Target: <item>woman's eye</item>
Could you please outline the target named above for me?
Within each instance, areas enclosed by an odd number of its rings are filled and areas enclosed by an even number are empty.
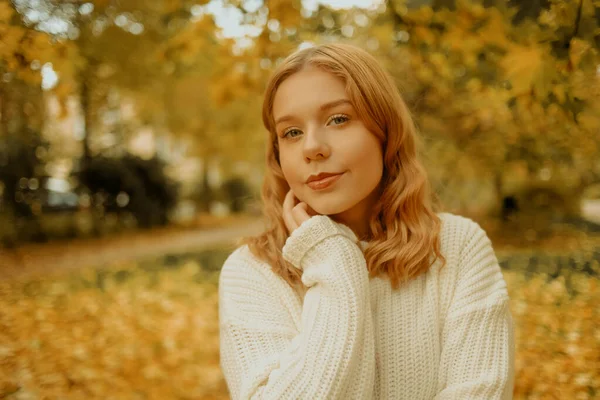
[[[291,129],[287,131],[286,131],[283,136],[284,138],[287,137],[294,137],[296,136],[295,133],[300,133],[302,132],[297,129]]]
[[[346,116],[342,115],[338,115],[333,117],[330,119],[330,122],[332,122],[336,125],[338,125],[342,124],[347,121],[348,121],[349,118]]]

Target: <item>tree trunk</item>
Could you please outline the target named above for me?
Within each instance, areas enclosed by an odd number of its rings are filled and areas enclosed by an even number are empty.
[[[89,70],[86,69],[81,76],[81,91],[80,96],[81,106],[84,118],[84,137],[82,142],[83,148],[83,156],[82,165],[88,165],[91,159],[90,142],[90,133],[92,124],[91,97],[92,93],[90,86]]]
[[[210,205],[212,201],[213,197],[212,189],[210,186],[209,177],[209,173],[210,159],[207,155],[203,159],[204,168],[203,169],[201,183],[200,193],[198,205],[200,211],[208,213],[210,210]]]

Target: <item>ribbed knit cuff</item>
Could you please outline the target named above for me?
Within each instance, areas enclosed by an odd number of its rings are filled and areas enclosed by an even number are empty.
[[[334,221],[326,215],[316,215],[303,222],[287,239],[282,251],[284,259],[291,263],[301,270],[301,261],[308,251],[320,242],[328,237],[339,235],[345,236],[355,243],[357,243],[357,237],[349,227],[343,224]]]

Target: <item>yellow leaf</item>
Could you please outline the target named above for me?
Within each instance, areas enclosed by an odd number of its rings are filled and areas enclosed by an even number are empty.
[[[424,6],[417,9],[415,9],[407,13],[404,17],[404,19],[413,23],[420,24],[424,24],[426,25],[430,23],[434,15],[433,9],[428,6]]]
[[[577,68],[579,65],[583,56],[592,46],[587,41],[581,40],[577,38],[573,38],[570,42],[569,53],[569,59],[573,68]]]
[[[512,83],[512,92],[516,95],[527,93],[532,89],[534,81],[540,72],[542,65],[542,54],[539,48],[529,47],[514,45],[512,49],[506,55],[501,61],[501,65],[504,71],[504,77]]]
[[[557,98],[558,102],[562,104],[565,102],[566,98],[566,94],[564,85],[560,84],[557,84],[559,85],[555,85],[552,89],[552,92],[555,96]]]
[[[507,28],[511,28],[510,23],[501,13],[499,10],[492,8],[489,9],[487,22],[483,28],[479,30],[479,36],[482,41],[488,45],[494,45],[503,48],[507,48],[510,44],[507,33]]]
[[[584,129],[590,132],[600,132],[600,117],[596,113],[590,112],[586,112],[584,111],[578,115],[577,119],[580,126]]]
[[[413,30],[413,37],[419,41],[420,42],[425,43],[430,46],[434,44],[436,39],[436,37],[432,30],[422,26],[416,26]]]
[[[3,2],[1,3],[0,4],[0,21],[10,21],[15,10],[11,7],[9,2]]]

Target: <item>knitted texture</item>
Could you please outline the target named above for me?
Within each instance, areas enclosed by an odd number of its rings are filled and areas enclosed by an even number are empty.
[[[298,268],[302,268],[301,263],[303,256],[316,244],[330,236],[337,235],[343,235],[349,238],[353,242],[357,243],[357,237],[350,228],[343,224],[337,223],[328,217],[323,215],[319,215],[311,218],[303,223],[296,229],[292,233],[288,238],[282,250],[284,258]]]
[[[487,399],[512,399],[514,380],[514,326],[508,303],[506,285],[489,239],[479,225],[469,219],[442,212],[441,246],[448,263],[443,269],[438,261],[425,273],[393,290],[388,280],[381,277],[369,279],[362,249],[367,243],[358,241],[348,226],[336,223],[326,216],[313,216],[294,231],[282,250],[285,259],[302,270],[302,281],[307,290],[305,295],[297,293],[265,263],[254,257],[245,245],[236,249],[224,262],[219,281],[219,307],[221,367],[232,399]]]

